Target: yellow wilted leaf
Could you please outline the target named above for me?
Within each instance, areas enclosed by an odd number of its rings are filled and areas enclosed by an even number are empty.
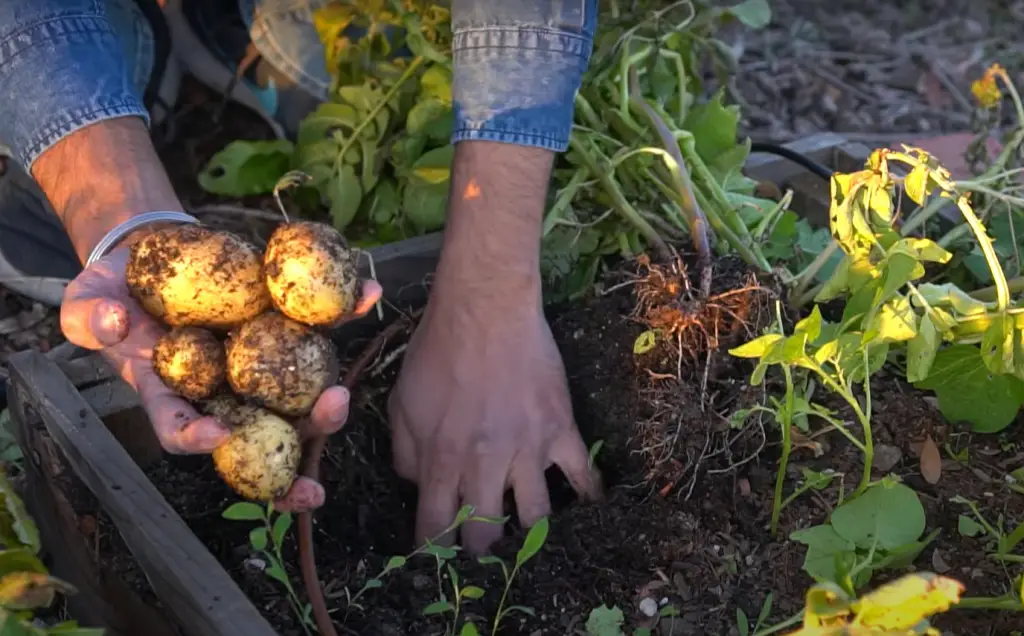
[[[996,81],[997,76],[1005,74],[1005,70],[998,64],[993,64],[986,71],[983,77],[973,82],[971,88],[972,94],[982,108],[994,108],[1002,99],[1002,93]]]
[[[15,611],[48,607],[53,601],[55,594],[59,592],[66,595],[75,593],[75,588],[62,580],[37,572],[16,572],[7,575],[0,579],[0,606]]]
[[[857,623],[869,627],[876,627],[893,630],[909,629],[932,615],[943,612],[959,602],[961,595],[965,588],[959,581],[930,573],[918,573],[905,576],[881,587],[859,599],[854,606]]]

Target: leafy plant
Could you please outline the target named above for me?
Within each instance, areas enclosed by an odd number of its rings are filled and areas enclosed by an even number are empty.
[[[76,593],[75,587],[66,582],[50,575],[39,557],[41,547],[38,529],[26,510],[23,502],[4,472],[0,470],[0,498],[2,502],[0,513],[0,542],[4,546],[0,553],[0,632],[5,636],[102,636],[105,630],[94,628],[83,628],[73,621],[66,621],[50,627],[40,627],[33,623],[34,611],[52,606],[57,594],[68,595]]]
[[[285,569],[282,551],[284,540],[293,523],[293,516],[289,512],[275,513],[272,503],[263,506],[250,502],[238,502],[225,509],[222,513],[223,518],[234,521],[257,521],[261,523],[249,532],[250,547],[267,562],[267,566],[263,571],[268,578],[276,581],[284,587],[290,606],[307,634],[315,633],[316,627],[311,615],[312,607],[302,603],[295,590]]]
[[[917,495],[913,490],[891,478],[886,478],[870,487],[861,495],[840,505],[832,512],[829,523],[793,532],[790,539],[808,545],[802,568],[817,581],[839,583],[851,593],[869,582],[873,572],[885,568],[900,568],[910,564],[937,535],[938,530],[921,539],[925,526],[925,513]]]
[[[761,28],[771,17],[765,0],[748,0],[728,9],[697,2],[663,3],[646,0],[602,14],[590,66],[579,91],[570,151],[560,158],[554,173],[553,197],[543,223],[542,262],[549,299],[574,298],[590,287],[605,255],[633,256],[650,247],[664,254],[666,242],[690,239],[708,256],[711,235],[719,236],[718,251],[731,248],[760,269],[819,252],[825,244],[788,207],[789,197],[778,203],[754,196],[754,182],[741,175],[749,152],[749,141],[737,142],[738,110],[724,104],[721,92],[705,104],[695,103],[702,92],[702,69],[710,61],[722,81],[737,66],[729,49],[712,36],[719,24],[737,19],[749,28]],[[445,220],[453,148],[450,143],[453,121],[450,11],[446,2],[384,0],[328,3],[314,15],[333,81],[330,99],[302,122],[293,148],[278,142],[235,142],[212,159],[199,182],[210,191],[232,196],[269,191],[275,181],[269,173],[298,170],[313,176],[306,188],[358,246],[377,245],[440,229]]]
[[[524,565],[538,553],[545,543],[549,530],[549,522],[547,517],[543,517],[532,526],[525,537],[523,544],[517,552],[511,571],[507,565],[501,558],[491,555],[483,556],[477,560],[483,565],[498,565],[502,572],[505,583],[497,610],[492,623],[492,636],[497,634],[498,629],[504,618],[513,612],[518,612],[529,615],[534,616],[533,608],[518,605],[506,606],[507,598],[513,582],[517,574]]]

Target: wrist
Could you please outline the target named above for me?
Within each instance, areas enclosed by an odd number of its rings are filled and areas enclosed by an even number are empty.
[[[453,162],[448,221],[445,229],[444,244],[435,282],[440,287],[456,287],[464,291],[464,297],[498,304],[540,301],[540,237],[548,184],[553,161],[553,153],[542,149],[492,142],[471,141],[458,143]]]
[[[151,211],[183,211],[183,207],[174,192],[152,145],[142,120],[133,116],[99,122],[81,129],[63,139],[41,155],[33,165],[33,173],[64,226],[83,264],[94,248],[111,229],[137,215]],[[146,226],[128,236],[118,244],[123,245],[156,227]]]

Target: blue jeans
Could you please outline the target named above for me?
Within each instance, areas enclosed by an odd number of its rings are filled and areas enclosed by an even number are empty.
[[[0,0],[0,142],[8,146],[17,160],[29,169],[36,158],[60,139],[85,126],[113,117],[138,116],[150,121],[141,97],[154,64],[152,33],[147,22],[133,0]],[[563,151],[568,145],[576,92],[590,56],[597,15],[597,0],[452,0],[455,125],[452,142],[475,139],[512,143]],[[255,45],[272,66],[318,99],[328,99],[329,78],[312,18],[313,11],[328,0],[237,0]]]

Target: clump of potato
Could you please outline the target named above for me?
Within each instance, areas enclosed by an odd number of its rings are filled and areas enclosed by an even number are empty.
[[[353,311],[357,300],[358,280],[355,260],[342,235],[332,227],[321,223],[309,222],[295,222],[280,225],[272,234],[267,245],[264,264],[267,286],[274,305],[282,314],[294,320],[308,325],[329,326],[336,324]]]
[[[195,326],[224,330],[230,329],[260,314],[272,305],[264,280],[262,257],[258,249],[233,233],[214,230],[196,225],[178,225],[154,231],[132,245],[126,271],[126,281],[131,294],[147,312],[171,327]]]
[[[326,336],[275,311],[271,311],[245,323],[230,335],[227,342],[227,380],[236,394],[253,400],[279,413],[289,416],[301,416],[309,413],[321,393],[337,381],[339,370],[335,348]]]
[[[175,327],[159,339],[154,347],[152,361],[155,370],[167,386],[186,398],[192,400],[199,400],[210,396],[219,388],[226,378],[226,353],[222,342],[210,331],[197,327]]]
[[[341,235],[330,226],[308,222],[284,223],[272,235],[265,254],[235,234],[192,224],[155,230],[132,245],[125,277],[131,294],[149,314],[170,329],[154,346],[153,367],[166,385],[232,429],[231,437],[213,452],[213,462],[222,479],[244,498],[269,502],[284,495],[295,480],[301,456],[299,433],[287,418],[308,415],[322,392],[338,380],[339,366],[334,345],[318,328],[335,325],[353,311],[357,301],[358,280],[353,256]]]

